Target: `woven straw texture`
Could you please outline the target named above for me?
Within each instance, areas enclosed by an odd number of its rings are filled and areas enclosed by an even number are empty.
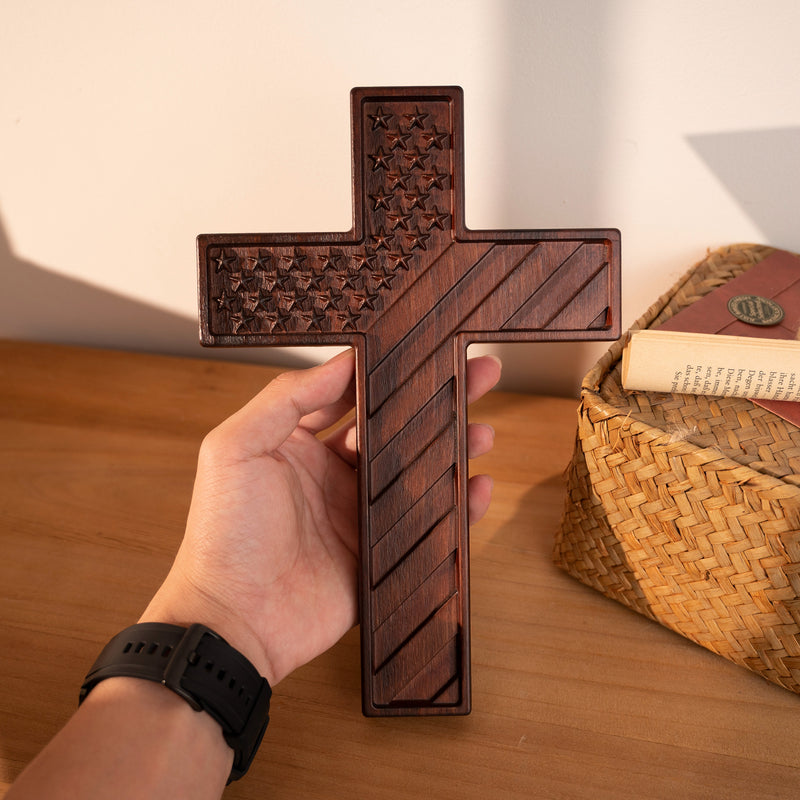
[[[583,380],[576,447],[567,472],[568,496],[554,551],[555,562],[580,581],[711,650],[792,691],[800,691],[800,429],[745,399],[624,391],[621,386],[620,359],[630,331],[612,346]],[[630,330],[659,325],[682,308],[759,262],[774,250],[760,245],[736,245],[711,253],[653,305]]]

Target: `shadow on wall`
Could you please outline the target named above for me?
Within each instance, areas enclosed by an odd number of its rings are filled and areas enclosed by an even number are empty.
[[[247,349],[205,349],[199,343],[198,323],[196,319],[165,311],[127,297],[51,271],[20,258],[12,251],[4,226],[0,219],[0,273],[3,283],[0,295],[0,337],[23,340],[119,349],[150,353],[257,363],[268,363],[279,366],[302,366],[302,359],[279,348]]]
[[[605,161],[611,104],[607,102],[610,85],[607,68],[609,12],[607,5],[590,0],[556,3],[539,0],[524,3],[508,2],[500,7],[505,15],[503,36],[508,57],[498,90],[503,96],[498,131],[503,145],[498,151],[496,168],[502,177],[498,198],[509,227],[531,229],[620,227],[620,221],[609,218],[601,199],[607,195]],[[549,343],[499,345],[492,348],[504,362],[505,389],[531,391],[530,386],[550,395],[577,397],[583,376],[607,349],[609,342],[561,342]],[[624,273],[625,234],[622,230],[622,252]]]
[[[774,129],[725,132],[688,136],[689,144],[707,165],[734,199],[763,233],[763,243],[800,252],[800,227],[797,222],[797,210],[800,205],[800,126]]]

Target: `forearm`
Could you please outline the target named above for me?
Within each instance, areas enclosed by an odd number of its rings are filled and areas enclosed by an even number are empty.
[[[185,700],[159,684],[132,678],[111,678],[99,684],[90,694],[70,721],[25,770],[6,796],[7,800],[79,798],[86,800],[114,798],[120,800],[146,797],[150,799],[185,797],[201,800],[221,797],[231,768],[233,752],[224,740],[220,725],[206,713],[194,711]]]

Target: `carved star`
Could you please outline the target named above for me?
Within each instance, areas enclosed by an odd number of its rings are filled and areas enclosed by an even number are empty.
[[[342,283],[342,289],[358,289],[361,281],[360,275],[356,271],[352,271],[339,276],[341,277]]]
[[[242,308],[251,311],[255,311],[259,301],[259,294],[249,292],[241,295],[241,300]]]
[[[381,186],[376,194],[369,195],[370,199],[373,200],[374,204],[373,210],[378,210],[379,208],[390,209],[389,202],[393,197],[393,195],[385,192],[383,187]]]
[[[258,296],[258,300],[255,305],[254,311],[259,312],[269,312],[274,310],[275,306],[273,295],[269,293],[263,293]]]
[[[322,323],[326,321],[327,316],[324,312],[314,307],[310,311],[301,313],[300,315],[307,323],[307,330],[311,330],[322,331]]]
[[[391,288],[391,284],[397,276],[393,273],[385,273],[377,271],[370,273],[370,279],[374,282],[376,291],[384,288],[389,289]]]
[[[238,287],[248,292],[253,292],[258,290],[260,285],[260,281],[257,275],[253,272],[243,272],[236,276],[235,279],[238,283]]]
[[[337,314],[337,316],[342,326],[343,331],[349,328],[355,332],[357,329],[357,321],[361,318],[361,314],[356,313],[350,309],[346,309],[346,310]]]
[[[306,291],[319,290],[326,277],[320,273],[304,273],[298,276],[298,285]]]
[[[374,269],[376,258],[375,254],[371,253],[365,249],[364,252],[355,254],[352,256],[354,268],[358,270],[365,269]]]
[[[392,222],[392,230],[396,230],[398,227],[408,231],[408,221],[412,218],[412,214],[398,213],[392,213],[388,215],[388,219]]]
[[[287,324],[292,320],[291,316],[280,309],[275,310],[264,315],[263,319],[267,322],[270,332],[274,332],[275,330],[286,331],[287,329]]]
[[[218,305],[218,310],[223,310],[227,312],[233,312],[233,304],[238,297],[234,294],[229,294],[223,289],[223,293],[215,299]]]
[[[384,228],[381,226],[376,234],[370,235],[375,245],[376,252],[382,248],[389,250],[391,242],[394,240],[394,235],[386,232]]]
[[[423,129],[425,120],[430,114],[420,111],[417,105],[413,113],[404,114],[405,119],[408,121],[410,130],[416,127]]]
[[[439,172],[435,166],[433,171],[422,175],[423,180],[427,183],[427,191],[434,187],[441,190],[445,188],[444,183],[449,176],[448,172]]]
[[[328,288],[324,289],[315,290],[309,293],[314,303],[320,307],[324,311],[336,303],[336,298],[341,297],[341,293],[335,296],[333,288]]]
[[[277,297],[278,299],[278,307],[284,309],[288,312],[292,312],[301,301],[300,300],[293,291],[283,291],[278,293]]]
[[[388,122],[392,119],[394,115],[390,113],[384,113],[383,109],[379,105],[376,114],[367,115],[373,122],[373,130],[380,128],[388,129]]]
[[[286,271],[282,271],[275,275],[270,288],[279,291],[288,291],[294,284],[294,277],[292,273]]]
[[[435,227],[445,231],[445,223],[450,214],[445,213],[441,213],[435,204],[431,213],[422,214],[422,218],[428,222],[428,231]]]
[[[359,311],[366,307],[371,310],[375,310],[375,303],[379,296],[377,293],[358,293],[353,295],[353,300],[357,303]]]
[[[387,137],[391,150],[398,149],[406,150],[406,141],[411,138],[411,134],[403,133],[398,129],[396,132],[387,132]]]
[[[255,316],[252,313],[243,311],[230,315],[230,321],[234,333],[238,333],[243,327],[246,332],[250,332],[250,324],[255,320]]]
[[[272,255],[268,253],[259,253],[259,255],[255,257],[249,257],[249,260],[253,262],[252,271],[269,271],[271,267]]]
[[[216,262],[216,271],[217,273],[222,271],[235,272],[238,259],[235,253],[231,256],[226,256],[223,248],[218,256],[212,259]]]
[[[377,152],[373,154],[369,154],[369,158],[373,160],[373,171],[376,171],[380,169],[389,170],[389,163],[394,157],[394,153],[386,153],[381,146],[379,146]]]
[[[430,158],[430,154],[420,152],[418,148],[403,154],[405,159],[408,163],[411,170],[417,169],[424,170],[426,167],[426,161]]]
[[[417,188],[417,190],[405,193],[405,198],[409,203],[409,209],[419,208],[426,211],[426,202],[431,196],[427,193],[420,192]]]
[[[418,248],[425,250],[427,249],[426,243],[430,236],[431,235],[423,233],[418,227],[416,230],[409,231],[405,236],[409,243],[411,249],[413,250]]]
[[[407,190],[408,188],[408,183],[412,176],[408,173],[396,172],[391,172],[387,174],[391,190],[397,189],[398,187]]]
[[[320,254],[316,257],[320,260],[320,268],[323,272],[328,271],[338,271],[338,263],[341,259],[343,257],[341,252],[337,250],[331,250],[330,252]]]
[[[281,260],[288,265],[286,267],[289,271],[296,270],[301,270],[307,258],[298,248],[294,248],[293,253],[289,255],[282,255]]]
[[[439,132],[435,125],[432,132],[423,133],[422,138],[426,145],[426,149],[429,150],[434,147],[441,150],[443,149],[445,140],[447,139],[449,134],[446,132]]]
[[[408,271],[410,267],[410,262],[413,257],[413,255],[409,253],[405,253],[402,249],[396,253],[391,253],[387,256],[393,263],[393,270],[402,269]]]

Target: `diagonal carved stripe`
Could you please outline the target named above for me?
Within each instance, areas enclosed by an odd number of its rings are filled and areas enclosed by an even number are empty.
[[[373,681],[377,705],[387,705],[398,700],[403,692],[407,694],[409,685],[445,647],[448,651],[444,656],[455,664],[457,649],[453,633],[458,630],[459,619],[458,595],[453,595],[411,638],[404,647],[399,650],[375,673]],[[407,697],[406,699],[430,700],[428,697]]]
[[[370,374],[370,409],[373,413],[401,384],[410,378],[423,362],[443,342],[450,339],[463,321],[492,294],[508,275],[525,262],[535,248],[530,244],[518,245],[497,245],[454,279],[436,307],[420,319],[399,343],[392,348]],[[447,259],[439,259],[428,271],[433,272],[447,268]],[[462,245],[458,244],[447,250],[457,256],[462,252]],[[494,302],[507,309],[506,296]],[[546,274],[539,277],[540,281]]]
[[[425,581],[457,547],[457,519],[455,513],[450,513],[441,520],[384,576],[383,580],[375,585],[372,601],[373,623],[376,628],[384,623],[408,597],[414,593],[421,582]]]
[[[522,329],[537,329],[546,327],[591,280],[606,265],[607,259],[606,247],[601,243],[584,244],[575,251],[548,280],[541,284],[539,288],[502,327],[507,330]],[[542,302],[543,297],[547,297],[547,303]]]
[[[372,500],[370,506],[370,525],[378,537],[391,528],[430,488],[431,482],[430,476],[434,476],[434,480],[446,472],[456,462],[456,426],[454,421],[442,431],[425,451],[411,464],[385,489],[383,493]]]
[[[610,269],[607,262],[603,262],[598,270],[581,290],[575,294],[573,300],[548,322],[547,328],[558,330],[582,330],[597,327],[597,319],[602,316],[601,324],[605,324],[605,312],[610,306],[611,299],[610,278]]]
[[[413,702],[420,697],[433,705],[454,705],[461,701],[461,688],[458,681],[459,671],[459,642],[455,639],[446,643],[431,659],[395,696],[395,703]]]
[[[448,423],[452,418],[454,405],[454,380],[450,380],[416,413],[414,417],[406,422],[394,438],[383,447],[370,462],[370,490],[374,497],[383,492],[390,482],[394,480],[409,460],[416,459],[424,449],[428,447],[436,436]]]
[[[402,294],[396,292],[389,296],[388,300],[391,304],[374,323],[371,328],[374,340],[374,364],[380,362],[403,338],[409,327],[409,308],[430,308],[432,298],[438,298],[445,295],[464,273],[464,259],[468,259],[469,264],[477,263],[493,246],[487,243],[475,244],[451,244],[429,264],[425,264],[419,276]]]
[[[406,382],[397,388],[394,392],[367,421],[375,450],[381,450],[414,419],[424,404],[425,398],[432,397],[453,379],[454,363],[452,342],[446,340],[422,365],[414,374],[414,379]]]
[[[416,585],[416,590],[402,602],[384,622],[375,630],[374,639],[373,666],[376,670],[410,640],[418,628],[457,591],[455,579],[455,553],[454,549],[436,569],[426,577],[431,579]]]
[[[451,469],[434,482],[429,489],[382,538],[378,539],[373,535],[370,551],[370,567],[371,585],[377,585],[395,565],[447,514],[455,508],[455,471]]]

